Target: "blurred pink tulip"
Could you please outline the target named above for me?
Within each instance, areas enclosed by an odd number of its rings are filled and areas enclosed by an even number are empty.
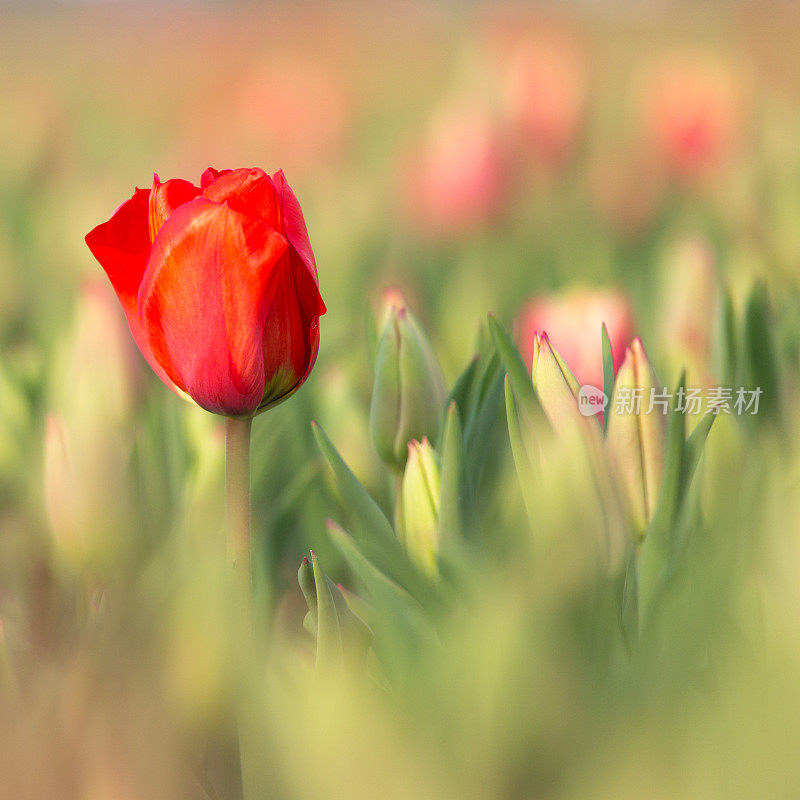
[[[663,259],[663,285],[661,299],[661,336],[667,345],[667,354],[670,365],[675,371],[685,367],[691,380],[707,385],[712,382],[711,367],[714,334],[719,306],[719,288],[715,253],[710,241],[700,236],[685,236],[672,243]]]
[[[534,354],[536,334],[546,334],[574,375],[580,385],[589,384],[599,388],[603,387],[601,332],[601,324],[606,324],[611,344],[615,371],[619,369],[627,347],[633,338],[634,324],[632,307],[627,296],[620,291],[606,290],[576,289],[560,296],[544,296],[533,299],[526,304],[518,318],[517,339],[522,356],[530,370]]]
[[[656,154],[674,176],[681,180],[692,180],[704,177],[718,170],[730,160],[741,134],[741,113],[739,87],[732,72],[724,66],[706,57],[676,56],[664,62],[655,72],[646,85],[643,110],[645,133]]]
[[[487,108],[468,101],[443,108],[432,118],[423,140],[404,165],[403,176],[405,201],[410,215],[423,230],[436,233],[462,232],[491,221],[503,208],[506,194],[508,173],[506,147],[496,120]]]
[[[319,62],[287,57],[260,65],[244,78],[236,98],[238,117],[243,133],[249,138],[257,138],[272,154],[271,159],[276,163],[288,164],[299,169],[325,164],[342,150],[352,116],[351,102],[344,82],[330,66]]]
[[[573,150],[585,116],[586,94],[585,67],[580,49],[575,41],[567,35],[553,31],[543,31],[522,38],[505,51],[503,74],[505,100],[510,119],[517,141],[539,166],[554,169],[562,165]]]

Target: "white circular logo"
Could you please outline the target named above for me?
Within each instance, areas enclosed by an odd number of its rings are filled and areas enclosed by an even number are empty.
[[[603,391],[592,385],[587,384],[580,387],[578,394],[578,406],[581,414],[587,417],[602,413],[608,404],[609,400]]]

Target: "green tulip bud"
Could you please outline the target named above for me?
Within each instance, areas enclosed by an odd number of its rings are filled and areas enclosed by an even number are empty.
[[[572,372],[558,352],[550,344],[547,335],[535,336],[532,366],[533,385],[542,408],[558,438],[565,442],[568,448],[580,443],[581,447],[571,451],[576,454],[585,453],[593,476],[606,521],[608,552],[610,563],[618,563],[624,551],[625,543],[620,535],[623,504],[609,468],[608,459],[603,443],[601,428],[594,413],[586,415],[580,410],[580,387]]]
[[[579,386],[571,371],[556,350],[551,347],[546,332],[534,337],[532,368],[533,385],[546,416],[557,433],[562,432],[565,426],[584,419],[578,410],[578,398]]]
[[[434,440],[437,435],[446,394],[441,370],[430,342],[416,318],[399,299],[389,310],[378,349],[370,415],[370,430],[373,443],[380,457],[394,469],[402,470],[406,462],[409,441],[426,437]]]
[[[618,373],[610,407],[606,442],[610,456],[628,503],[633,522],[639,535],[643,535],[654,513],[658,500],[663,473],[667,418],[664,405],[651,403],[651,398],[663,394],[663,388],[659,382],[640,341],[637,337],[627,351]]]
[[[140,370],[124,319],[103,287],[89,282],[78,297],[72,333],[64,341],[62,353],[53,373],[49,397],[52,407],[45,426],[43,475],[47,512],[56,549],[66,565],[80,573],[88,568],[105,571],[114,564],[122,564],[142,539],[135,534],[135,491],[129,456],[132,443],[130,438],[131,424],[139,392]]]
[[[398,521],[399,533],[412,560],[419,565],[425,574],[435,578],[437,571],[438,536],[441,485],[438,455],[425,437],[421,442],[414,440],[408,444],[408,458],[401,485]]]

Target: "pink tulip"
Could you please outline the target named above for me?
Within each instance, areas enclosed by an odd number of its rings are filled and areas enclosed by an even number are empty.
[[[633,337],[634,325],[633,312],[628,297],[620,291],[606,290],[577,289],[560,296],[540,296],[528,302],[518,318],[517,337],[521,353],[530,369],[532,363],[536,333],[546,334],[574,375],[580,385],[589,384],[599,388],[603,386],[602,363],[601,324],[606,324],[611,344],[615,371],[619,369],[627,348]]]
[[[645,89],[644,112],[645,134],[656,155],[678,180],[694,180],[714,173],[730,160],[741,133],[741,113],[739,89],[730,70],[706,57],[675,57],[666,61],[655,71]]]
[[[502,208],[506,197],[507,177],[506,149],[498,125],[488,109],[472,101],[443,108],[432,119],[422,141],[404,165],[403,176],[405,201],[410,215],[424,231],[436,233],[464,232],[487,223],[496,217]]]
[[[584,119],[586,100],[585,71],[581,51],[571,37],[552,31],[543,31],[519,40],[506,51],[503,76],[507,109],[517,141],[539,166],[555,169],[562,165],[574,149]]]
[[[327,165],[342,152],[352,119],[352,104],[343,79],[329,64],[307,59],[302,61],[292,58],[276,58],[258,67],[244,77],[235,97],[237,118],[243,134],[298,171],[315,169]]]

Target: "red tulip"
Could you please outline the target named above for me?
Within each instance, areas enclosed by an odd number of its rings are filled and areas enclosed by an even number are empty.
[[[112,217],[85,236],[88,246],[106,272],[118,296],[139,349],[163,382],[179,394],[187,395],[208,411],[229,416],[251,416],[285,399],[305,381],[315,361],[319,344],[319,318],[326,310],[319,292],[316,265],[300,206],[281,170],[271,177],[261,169],[209,170],[203,173],[200,187],[179,178],[162,183],[156,175],[152,189],[137,189]]]

